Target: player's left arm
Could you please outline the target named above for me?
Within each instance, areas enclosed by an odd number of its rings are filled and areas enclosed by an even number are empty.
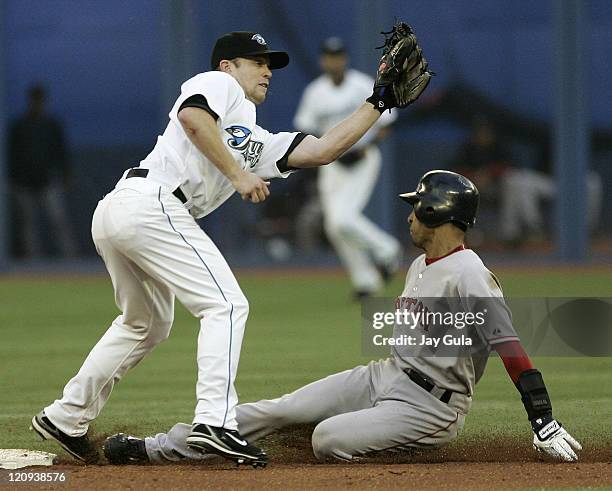
[[[553,418],[552,405],[541,372],[534,368],[527,354],[519,341],[510,341],[493,346],[502,359],[507,371],[520,394],[534,433],[533,445],[535,450],[545,453],[555,458],[567,461],[575,461],[579,459],[574,451],[583,449],[580,443],[569,434],[557,420]]]
[[[552,405],[541,373],[534,368],[518,337],[512,323],[511,313],[504,300],[501,285],[495,275],[483,267],[476,267],[465,271],[458,283],[458,295],[465,300],[467,312],[486,312],[486,321],[478,329],[480,335],[487,344],[499,354],[508,373],[520,394],[534,433],[533,445],[536,450],[566,461],[578,460],[575,450],[581,450],[580,444],[553,418]]]
[[[366,102],[347,118],[318,138],[311,135],[306,136],[289,155],[287,163],[289,167],[293,169],[314,167],[325,165],[334,161],[344,153],[364,135],[380,117],[381,113],[371,104]]]

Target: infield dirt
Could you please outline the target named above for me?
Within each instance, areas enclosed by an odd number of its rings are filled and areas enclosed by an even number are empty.
[[[190,489],[395,489],[437,490],[526,489],[599,488],[612,486],[612,446],[601,446],[584,442],[585,449],[580,455],[581,461],[573,463],[557,463],[543,457],[533,451],[529,441],[510,440],[498,441],[494,439],[478,443],[460,442],[447,448],[412,454],[402,453],[382,455],[364,459],[357,463],[317,463],[310,448],[308,428],[293,428],[261,442],[272,458],[267,468],[257,470],[243,466],[238,468],[229,462],[217,459],[200,463],[183,463],[170,465],[116,466],[107,465],[85,466],[64,460],[52,468],[53,472],[65,471],[68,476],[67,482],[53,486],[36,486],[35,489],[86,489],[123,490],[140,489],[157,490]]]
[[[303,465],[293,464],[273,464],[266,469],[235,468],[229,464],[213,465],[188,465],[123,467],[111,466],[55,466],[54,471],[68,471],[68,483],[55,486],[37,486],[32,489],[74,489],[119,490],[225,489],[389,489],[448,490],[573,488],[600,487],[612,484],[612,463],[546,464],[533,462],[527,463],[483,463],[449,462],[442,464],[353,464],[349,465],[335,464]]]

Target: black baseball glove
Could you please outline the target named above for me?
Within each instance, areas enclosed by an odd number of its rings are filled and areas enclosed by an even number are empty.
[[[385,33],[385,44],[379,48],[383,48],[383,54],[380,60],[374,86],[373,94],[366,100],[382,113],[388,109],[395,107],[403,108],[415,101],[425,89],[434,73],[428,70],[427,60],[422,56],[422,51],[412,30],[408,25],[402,22],[394,24],[392,31]]]

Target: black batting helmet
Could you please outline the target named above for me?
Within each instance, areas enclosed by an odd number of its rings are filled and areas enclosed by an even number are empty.
[[[474,227],[479,201],[479,193],[475,185],[468,179],[458,173],[442,170],[433,170],[425,174],[421,179],[415,192],[401,194],[400,198],[413,205],[415,214],[419,221],[428,227],[433,228],[449,222],[457,225],[465,231],[469,227]]]

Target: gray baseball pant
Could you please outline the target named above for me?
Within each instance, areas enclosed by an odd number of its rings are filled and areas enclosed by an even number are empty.
[[[286,426],[298,424],[316,424],[312,437],[313,452],[319,460],[331,458],[349,461],[358,456],[377,451],[410,448],[440,447],[455,438],[462,427],[472,399],[455,393],[449,403],[443,403],[410,380],[392,359],[385,359],[329,376],[276,399],[237,405],[237,420],[240,433],[249,440],[255,441]],[[178,461],[183,459],[202,460],[208,457],[188,448],[185,441],[191,430],[191,424],[178,423],[167,433],[160,433],[145,440],[147,453],[151,461],[158,463]]]

